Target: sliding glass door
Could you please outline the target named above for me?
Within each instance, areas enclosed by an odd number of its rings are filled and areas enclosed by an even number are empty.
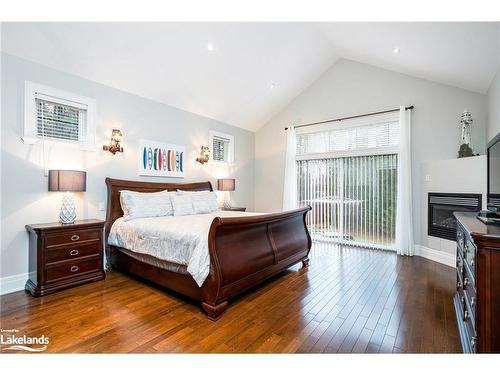
[[[335,241],[341,243],[370,247],[385,248],[393,248],[395,240],[396,206],[397,191],[397,154],[382,155],[297,161],[298,191],[298,197],[299,205],[310,205],[313,209],[308,218],[308,225],[315,239]]]
[[[398,155],[396,149],[399,129],[397,119],[372,119],[373,123],[357,125],[351,123],[317,132],[297,134],[297,197],[299,206],[310,205],[312,210],[307,219],[313,239],[331,241],[344,244],[383,249],[394,249],[395,244],[398,165]]]

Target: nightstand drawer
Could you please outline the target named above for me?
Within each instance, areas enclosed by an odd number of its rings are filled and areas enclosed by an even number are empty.
[[[79,229],[79,230],[65,232],[63,233],[51,234],[47,234],[45,238],[45,246],[48,247],[67,244],[72,244],[87,240],[98,240],[101,235],[100,229],[93,229],[83,230]]]
[[[46,276],[47,282],[55,281],[61,279],[76,276],[86,272],[97,271],[100,269],[100,261],[99,256],[95,256],[97,257],[85,258],[79,260],[63,262],[57,265],[54,264],[46,268]]]
[[[67,246],[67,245],[55,248],[46,249],[45,258],[47,264],[54,262],[65,260],[70,260],[94,254],[98,255],[101,251],[100,246],[101,244],[99,240],[95,240],[84,244],[75,244],[71,246]]]

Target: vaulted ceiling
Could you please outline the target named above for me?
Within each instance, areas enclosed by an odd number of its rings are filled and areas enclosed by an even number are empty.
[[[500,52],[500,28],[498,23],[2,23],[2,51],[179,108],[250,130],[256,130],[317,79],[340,58],[350,59],[426,79],[482,93],[486,92],[498,67]]]

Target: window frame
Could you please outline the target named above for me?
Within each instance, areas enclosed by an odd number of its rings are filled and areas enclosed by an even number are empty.
[[[78,147],[85,150],[96,150],[96,100],[92,98],[76,94],[55,88],[43,85],[29,81],[25,81],[24,123],[22,141],[26,144],[36,144],[41,142],[43,138],[37,134],[37,110],[36,99],[38,94],[43,97],[49,97],[54,103],[67,106],[73,103],[75,107],[87,106],[86,115],[85,138],[77,142],[67,140],[51,138],[45,138],[45,143]],[[41,100],[48,100],[43,98]]]
[[[212,159],[210,160],[214,163],[223,164],[230,164],[234,163],[234,136],[229,134],[213,130],[209,130],[209,142],[210,146],[209,146],[212,153],[213,155],[213,141],[215,137],[223,138],[229,140],[228,145],[229,145],[228,152],[228,160],[226,161],[221,161]]]

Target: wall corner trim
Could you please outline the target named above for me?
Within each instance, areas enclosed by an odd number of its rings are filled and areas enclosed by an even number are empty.
[[[25,284],[29,277],[28,273],[19,274],[0,278],[0,295],[3,295],[15,292],[24,290]]]
[[[448,266],[454,268],[456,267],[456,259],[455,254],[452,254],[434,249],[420,245],[415,245],[415,253],[414,255],[418,256],[440,263]]]

